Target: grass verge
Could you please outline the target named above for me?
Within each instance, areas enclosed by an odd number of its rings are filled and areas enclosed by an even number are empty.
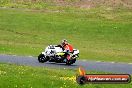
[[[76,83],[75,78],[76,72],[75,70],[61,69],[55,69],[40,67],[21,66],[17,65],[7,64],[0,64],[0,87],[3,88],[54,88],[83,88],[110,88],[108,87],[117,88],[117,87],[124,88],[130,88],[132,87],[132,83],[128,84],[89,84],[81,86]],[[86,73],[95,74],[100,74],[105,72],[97,72],[89,71]],[[107,74],[106,72],[105,74]]]

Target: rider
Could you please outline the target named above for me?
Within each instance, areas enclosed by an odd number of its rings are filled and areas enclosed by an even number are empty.
[[[63,49],[65,52],[69,52],[72,53],[73,51],[73,46],[72,45],[68,43],[66,39],[63,39],[61,43],[61,45]]]
[[[69,53],[73,53],[73,46],[68,43],[66,39],[63,39],[61,43],[61,45],[63,49],[66,54],[65,54],[68,60],[70,59]]]

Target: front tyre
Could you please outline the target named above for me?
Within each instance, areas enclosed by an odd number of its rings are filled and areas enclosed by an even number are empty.
[[[38,57],[38,61],[41,63],[43,63],[47,61],[46,57],[42,54],[41,53]]]

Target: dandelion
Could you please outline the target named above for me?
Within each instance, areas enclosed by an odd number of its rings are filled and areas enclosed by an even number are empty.
[[[51,76],[55,78],[58,76]]]
[[[0,75],[3,75],[7,73],[5,71],[1,71],[0,69]]]
[[[66,87],[66,85],[63,86]]]
[[[15,87],[17,88],[17,84]]]
[[[5,70],[3,73],[6,74]]]
[[[34,75],[33,73],[32,76]]]
[[[117,29],[117,27],[114,27],[114,29]]]

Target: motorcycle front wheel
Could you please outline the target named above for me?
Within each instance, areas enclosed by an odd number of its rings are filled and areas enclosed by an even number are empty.
[[[42,54],[41,53],[38,57],[38,61],[41,63],[43,63],[47,61],[47,58]]]

